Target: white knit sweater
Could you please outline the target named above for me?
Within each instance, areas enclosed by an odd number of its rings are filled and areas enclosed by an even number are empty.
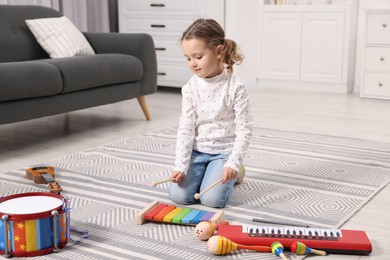
[[[238,77],[228,75],[226,68],[221,74],[209,79],[199,77],[195,75],[182,87],[182,114],[180,118],[180,123],[177,135],[176,150],[175,170],[184,172],[185,175],[188,169],[192,150],[212,154],[230,154],[229,159],[224,166],[239,171],[243,158],[249,147],[250,138],[252,135],[252,119],[250,111],[249,99],[246,87]]]

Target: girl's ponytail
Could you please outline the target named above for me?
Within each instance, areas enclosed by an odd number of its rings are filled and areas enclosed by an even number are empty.
[[[245,56],[241,54],[238,49],[236,43],[232,40],[228,39],[224,39],[223,47],[224,47],[223,61],[227,66],[227,70],[229,74],[233,74],[233,65],[236,64],[238,65],[242,63]]]

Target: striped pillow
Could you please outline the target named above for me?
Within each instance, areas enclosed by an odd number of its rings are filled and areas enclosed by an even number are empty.
[[[68,18],[64,16],[56,18],[44,18],[40,19],[26,20],[26,23],[35,37],[37,41],[41,46],[49,55],[52,58],[60,58],[95,54],[95,53],[91,46],[84,36]]]

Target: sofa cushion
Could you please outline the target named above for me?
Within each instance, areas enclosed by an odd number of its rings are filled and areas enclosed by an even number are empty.
[[[67,93],[87,89],[99,87],[107,85],[138,81],[142,79],[143,75],[143,64],[139,59],[131,55],[115,54],[96,54],[98,55],[86,56],[79,56],[68,58],[39,60],[42,62],[51,64],[57,67],[61,72],[63,79],[63,93]]]
[[[33,61],[28,61],[24,62],[12,62],[0,63],[0,101],[6,101],[55,95],[61,92],[63,88],[61,75],[59,70],[54,65]]]
[[[42,48],[49,54],[51,58],[60,58],[96,54],[84,36],[70,20],[66,16],[61,17],[33,19],[27,19],[26,23]]]

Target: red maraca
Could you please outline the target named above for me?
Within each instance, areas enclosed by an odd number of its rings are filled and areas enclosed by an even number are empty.
[[[305,243],[297,242],[293,242],[290,247],[292,252],[298,255],[308,254],[311,253],[320,255],[325,256],[327,253],[324,251],[320,250],[312,249],[304,244]]]
[[[222,255],[230,253],[232,251],[239,249],[243,249],[254,250],[260,252],[270,252],[271,250],[269,246],[249,246],[238,244],[237,244],[226,238],[222,236],[217,235],[212,237],[208,240],[207,247],[208,251],[213,254],[218,255]]]

